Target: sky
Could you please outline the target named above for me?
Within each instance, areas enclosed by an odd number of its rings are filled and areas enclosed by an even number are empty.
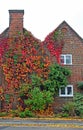
[[[19,9],[24,9],[24,27],[29,31],[37,38],[43,41],[46,36],[55,29],[65,20],[83,39],[83,0],[0,0],[0,33],[2,33],[8,26],[9,28],[9,14],[8,10]]]

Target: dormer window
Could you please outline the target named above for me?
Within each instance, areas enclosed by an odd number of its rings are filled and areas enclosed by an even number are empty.
[[[60,57],[60,63],[64,65],[71,65],[72,63],[72,55],[70,54],[62,54]]]

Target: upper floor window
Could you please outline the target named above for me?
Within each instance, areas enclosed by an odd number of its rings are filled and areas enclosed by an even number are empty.
[[[67,65],[71,65],[72,63],[72,55],[70,54],[63,54],[60,56],[60,60],[61,64]]]
[[[59,96],[62,97],[73,97],[73,85],[68,85],[65,87],[62,86],[59,90]]]

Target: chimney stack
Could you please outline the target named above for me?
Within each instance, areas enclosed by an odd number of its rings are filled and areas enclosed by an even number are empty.
[[[9,23],[9,37],[15,36],[16,38],[20,32],[21,35],[23,35],[23,20],[24,10],[9,10],[10,19],[8,20],[10,20]]]

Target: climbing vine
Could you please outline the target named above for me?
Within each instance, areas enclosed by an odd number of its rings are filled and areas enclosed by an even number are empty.
[[[51,90],[49,87],[49,82],[51,82],[50,78],[49,80],[50,69],[49,69],[52,63],[50,58],[49,56],[50,53],[51,59],[53,56],[56,57],[57,62],[60,63],[60,55],[62,51],[63,43],[63,35],[59,30],[58,32],[55,30],[46,37],[45,41],[41,43],[38,39],[34,38],[30,32],[25,32],[23,36],[18,35],[17,37],[8,38],[4,38],[1,40],[0,41],[0,66],[2,70],[4,78],[4,86],[0,87],[0,94],[4,94],[3,98],[7,103],[8,104],[12,104],[13,101],[15,97],[15,93],[18,93],[18,101],[20,104],[21,111],[22,110],[24,110],[26,106],[25,104],[24,104],[24,100],[28,98],[31,98],[30,95],[34,94],[30,92],[36,92],[35,87],[39,87],[38,91],[43,94],[45,89],[45,92],[50,94],[51,95],[52,91],[49,90]],[[12,105],[8,105],[8,110],[10,106],[11,109],[12,107]],[[51,97],[53,96],[49,96],[49,102]],[[46,51],[46,49],[49,51],[49,54]],[[52,88],[53,81],[51,84],[50,84]],[[26,102],[27,106],[29,105]],[[22,109],[22,105],[24,105],[23,107]],[[52,89],[55,90],[55,88]],[[30,100],[32,103],[31,99]],[[11,96],[10,94],[11,92]],[[12,97],[13,95],[13,99]]]
[[[54,57],[52,56],[56,57],[57,62],[60,63],[60,55],[62,52],[62,48],[64,44],[63,37],[64,35],[60,30],[58,31],[55,30],[47,36],[44,41],[43,44],[46,45],[47,48],[50,53],[51,56]]]
[[[46,77],[47,73],[45,70],[47,66],[48,67],[50,63],[49,58],[46,56],[45,55],[44,49],[41,47],[40,42],[36,39],[32,38],[30,34],[29,36],[25,37],[27,36],[21,37],[8,39],[8,38],[2,41],[1,40],[0,53],[0,59],[1,67],[2,67],[5,78],[5,80],[7,83],[7,88],[12,87],[16,89],[18,89],[18,88],[22,83],[27,82],[27,83],[31,81],[29,81],[30,74],[34,73],[34,72],[41,76],[42,72],[44,77],[45,75]]]

